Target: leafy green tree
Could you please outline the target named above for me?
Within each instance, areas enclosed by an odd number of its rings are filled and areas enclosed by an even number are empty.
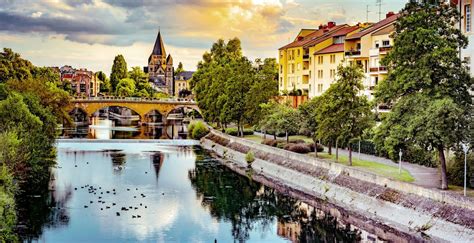
[[[269,103],[261,105],[264,115],[259,124],[263,131],[271,131],[275,133],[285,133],[286,141],[289,142],[289,134],[296,133],[298,132],[300,127],[301,121],[301,117],[299,111],[291,106],[289,103],[281,104],[274,101],[270,101]]]
[[[136,90],[135,82],[133,79],[127,78],[123,78],[125,79],[121,79],[116,88],[116,95],[124,97],[131,97],[135,94]]]
[[[139,67],[132,67],[132,69],[129,73],[130,80],[131,79],[133,79],[135,83],[136,91],[134,95],[137,97],[150,97],[153,95],[154,91],[151,85],[148,81],[148,75]]]
[[[473,82],[459,57],[459,50],[467,46],[467,39],[456,26],[459,20],[459,14],[456,9],[444,4],[438,5],[411,2],[406,5],[395,25],[394,42],[394,49],[383,59],[382,63],[388,67],[389,73],[387,79],[380,83],[376,91],[377,102],[394,104],[392,110],[383,121],[376,134],[376,141],[391,153],[410,145],[414,144],[426,149],[433,149],[437,151],[441,169],[441,189],[448,189],[448,182],[446,172],[446,160],[444,151],[451,148],[460,142],[466,140],[469,112],[472,102],[469,92]]]
[[[176,76],[185,71],[183,67],[183,65],[180,61],[178,65],[178,66],[174,73],[175,77]]]
[[[319,143],[317,135],[318,124],[317,121],[317,109],[320,105],[321,101],[320,95],[304,103],[298,107],[300,114],[301,121],[300,124],[300,128],[299,132],[307,136],[311,137],[315,145]],[[315,154],[317,157],[317,149],[315,149]]]
[[[364,76],[362,69],[356,65],[346,66],[339,65],[337,73],[338,80],[325,92],[329,92],[329,97],[336,98],[328,101],[331,102],[330,106],[337,107],[337,112],[329,115],[328,119],[333,120],[334,118],[335,123],[340,125],[341,131],[340,129],[339,139],[348,144],[349,152],[349,165],[352,165],[352,142],[353,140],[361,137],[364,131],[373,125],[373,121],[372,114],[369,103],[365,95],[359,95],[363,89],[362,80]]]
[[[117,55],[114,59],[112,69],[110,76],[110,80],[112,91],[117,91],[117,87],[119,82],[123,79],[128,77],[127,74],[127,64],[123,56],[121,55]]]
[[[9,48],[4,48],[2,52],[4,53],[0,52],[0,83],[3,83],[11,79],[18,80],[23,80],[32,78],[32,70],[34,67],[30,61],[21,58],[19,54],[14,52]]]
[[[214,43],[210,51],[204,53],[202,62],[199,62],[197,71],[193,76],[191,86],[194,92],[200,108],[206,121],[215,122],[220,126],[226,127],[228,123],[235,123],[238,128],[238,134],[242,135],[244,124],[256,124],[260,115],[260,104],[268,102],[269,99],[277,93],[275,77],[276,69],[276,63],[275,59],[268,59],[257,67],[254,67],[253,63],[242,55],[241,44],[239,39],[235,38],[226,42],[221,39]]]
[[[107,93],[111,92],[111,85],[110,81],[105,73],[101,71],[99,71],[95,73],[97,79],[99,80],[100,84],[100,92],[103,93]]]

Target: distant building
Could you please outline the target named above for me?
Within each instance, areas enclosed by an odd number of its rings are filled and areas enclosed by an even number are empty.
[[[90,97],[94,97],[98,95],[100,88],[100,84],[98,80],[93,72],[86,69],[76,69],[66,65],[59,69],[60,74],[61,82],[66,82],[70,83],[72,92],[73,95]]]
[[[181,91],[186,90],[190,91],[191,90],[190,85],[189,83],[194,73],[194,71],[184,71],[175,76],[174,81],[175,85],[174,90],[175,93],[174,94],[175,96],[179,96]]]
[[[158,34],[154,46],[153,50],[148,59],[148,66],[144,67],[144,71],[149,74],[149,81],[152,82],[153,86],[158,91],[169,94],[169,95],[173,95],[174,81],[174,77],[173,58],[168,54],[167,56],[164,46],[160,31]]]

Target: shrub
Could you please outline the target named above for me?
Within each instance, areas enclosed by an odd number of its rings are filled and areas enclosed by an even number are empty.
[[[199,121],[197,122],[196,122],[192,131],[191,137],[198,140],[205,136],[209,133],[209,129],[207,127],[203,122]]]
[[[313,143],[309,144],[309,145],[312,153],[313,152],[315,151],[315,148],[317,148],[317,152],[323,152],[324,150],[324,149],[323,145],[319,144],[318,142],[317,146],[315,143]]]
[[[309,144],[298,144],[288,143],[288,144],[284,146],[284,149],[289,151],[297,153],[304,154],[311,152],[311,149]]]
[[[230,135],[233,136],[238,136],[238,129],[236,128],[227,128],[226,130],[225,128],[225,133]],[[243,134],[246,135],[253,135],[254,133],[255,132],[251,129],[244,129]]]
[[[280,149],[284,149],[284,148],[286,144],[285,142],[277,142],[277,143],[276,147]]]
[[[295,140],[290,140],[290,143],[298,144],[302,144],[307,143],[302,139],[293,139]]]
[[[278,143],[278,141],[273,139],[266,139],[262,141],[262,144],[268,145],[274,147],[276,147]]]
[[[254,151],[248,151],[245,157],[246,163],[247,161],[249,168],[251,165],[255,160],[255,156],[253,152]]]
[[[187,128],[188,132],[188,136],[191,137],[192,137],[192,134],[195,127],[195,122],[191,122],[188,126]]]
[[[462,152],[457,152],[454,157],[448,160],[447,165],[447,174],[448,180],[451,184],[459,186],[463,186],[464,184],[464,153]],[[472,165],[474,158],[474,154],[472,153],[468,153],[467,158],[467,185],[468,187],[472,187],[474,186],[470,182],[474,171],[472,167],[469,165]]]

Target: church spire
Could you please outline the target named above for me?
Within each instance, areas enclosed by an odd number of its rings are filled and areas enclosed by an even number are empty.
[[[163,42],[160,31],[159,31],[155,42],[153,50],[152,55],[155,55],[166,56],[166,54]]]

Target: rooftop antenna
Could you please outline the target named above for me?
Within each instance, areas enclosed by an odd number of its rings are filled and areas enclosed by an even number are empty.
[[[376,6],[378,6],[379,10],[378,9],[379,21],[381,21],[382,12],[381,9],[382,4],[382,0],[376,0]]]
[[[369,11],[369,5],[366,5],[366,23],[370,22],[369,21],[369,13],[372,11]]]

